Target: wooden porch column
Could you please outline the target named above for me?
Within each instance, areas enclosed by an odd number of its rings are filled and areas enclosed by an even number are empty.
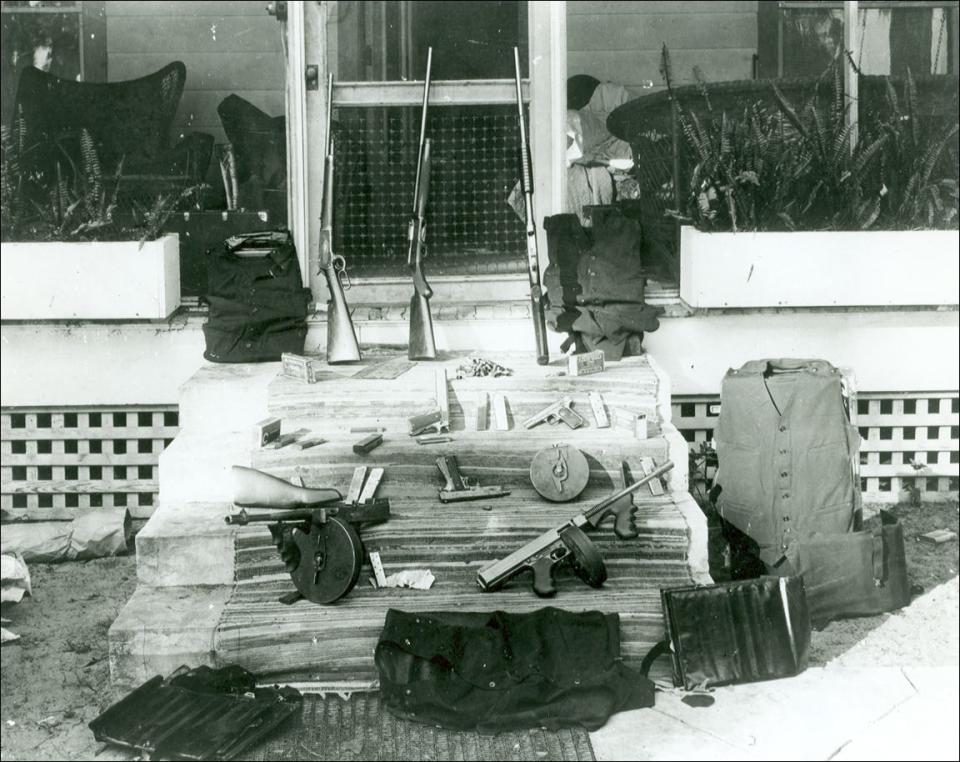
[[[546,237],[543,228],[543,217],[564,212],[566,200],[566,81],[567,77],[566,2],[535,2],[529,2],[529,68],[531,103],[529,118],[534,180],[534,204],[540,254],[541,274],[547,263]]]
[[[844,90],[847,101],[846,124],[850,126],[848,142],[850,153],[854,151],[858,141],[858,95],[859,75],[851,62],[859,63],[860,59],[859,51],[862,40],[857,39],[858,19],[858,0],[844,0],[843,8],[844,51],[850,56],[850,60],[846,60],[842,62],[844,73]]]
[[[305,75],[306,67],[306,25],[305,12],[317,4],[292,2],[287,4],[288,16],[286,23],[286,62],[285,105],[287,137],[287,178],[288,222],[298,254],[304,285],[311,286],[310,251],[309,242],[313,240],[308,173],[310,172],[309,151],[312,136],[308,120],[308,106]]]

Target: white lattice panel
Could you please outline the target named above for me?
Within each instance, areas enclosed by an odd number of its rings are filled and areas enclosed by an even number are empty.
[[[158,464],[160,454],[178,433],[178,413],[174,405],[129,408],[63,409],[3,409],[0,413],[0,443],[2,447],[2,465],[0,469],[0,489],[2,493],[2,508],[53,509],[79,509],[104,506],[121,506],[142,511],[152,506],[158,490]]]
[[[921,500],[940,500],[957,497],[960,472],[960,400],[957,393],[869,393],[859,392],[857,396],[855,422],[861,432],[860,474],[864,500],[870,502],[897,502],[910,500],[909,487],[919,487]],[[673,397],[673,422],[693,448],[699,448],[699,442],[711,441],[719,410],[719,397]]]

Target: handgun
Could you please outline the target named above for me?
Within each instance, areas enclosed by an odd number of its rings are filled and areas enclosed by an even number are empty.
[[[501,486],[481,486],[477,483],[471,484],[467,478],[463,477],[459,469],[458,461],[456,455],[444,455],[436,459],[437,466],[445,480],[446,484],[439,492],[439,500],[444,503],[494,498],[509,495],[510,491],[505,489]]]
[[[579,428],[586,423],[585,419],[578,413],[572,409],[572,397],[567,396],[549,405],[528,418],[523,423],[524,428],[529,429],[545,421],[554,424],[563,421],[572,429]]]

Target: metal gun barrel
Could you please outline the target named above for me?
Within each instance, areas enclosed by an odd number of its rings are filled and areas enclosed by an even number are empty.
[[[238,513],[225,516],[225,523],[233,525],[246,525],[250,523],[271,523],[289,521],[300,521],[312,519],[313,510],[281,511],[272,511],[268,513],[257,513],[251,514],[242,509]]]

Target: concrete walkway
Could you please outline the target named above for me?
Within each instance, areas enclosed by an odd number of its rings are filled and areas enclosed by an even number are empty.
[[[956,577],[892,616],[853,648],[824,667],[811,668],[795,678],[721,688],[713,691],[714,705],[699,709],[683,704],[681,691],[658,692],[656,708],[618,714],[590,737],[599,760],[663,759],[878,760],[957,760],[960,756],[958,737],[958,685],[960,678],[958,581]]]

